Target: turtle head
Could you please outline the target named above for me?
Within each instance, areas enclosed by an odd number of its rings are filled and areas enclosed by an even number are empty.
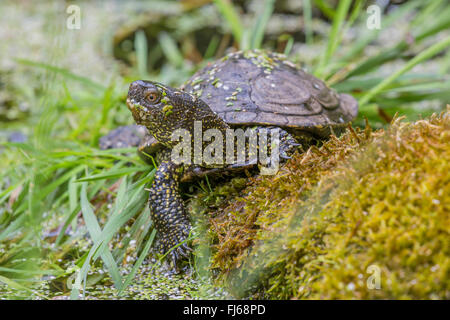
[[[130,84],[128,95],[126,103],[133,116],[135,122],[139,125],[146,126],[150,133],[161,143],[167,146],[172,146],[171,137],[173,132],[178,129],[186,129],[193,135],[194,121],[202,121],[203,129],[214,128],[222,129],[228,127],[224,121],[213,112],[205,102],[193,95],[156,82],[141,80],[137,80]]]

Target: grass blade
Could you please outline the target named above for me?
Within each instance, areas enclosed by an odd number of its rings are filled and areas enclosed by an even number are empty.
[[[135,39],[134,39],[136,50],[137,69],[139,74],[141,78],[146,78],[147,74],[148,54],[148,48],[147,39],[144,31],[140,30],[138,30],[135,35]]]
[[[312,17],[312,13],[311,0],[304,0],[303,3],[303,15],[305,32],[306,42],[309,45],[311,45],[313,41]]]
[[[123,292],[123,291],[130,283],[133,280],[134,276],[139,268],[146,257],[147,256],[155,237],[156,233],[156,229],[153,229],[148,240],[147,240],[146,244],[139,257],[132,269],[125,280],[122,288],[118,291],[118,295],[120,296]]]
[[[324,55],[322,55],[318,66],[314,74],[321,79],[323,76],[325,67],[327,66],[341,39],[340,33],[344,24],[351,2],[350,0],[343,0],[338,2],[339,3],[335,17],[334,17],[328,42]]]
[[[101,235],[101,229],[98,223],[97,219],[89,202],[87,198],[87,183],[83,182],[81,191],[80,196],[81,210],[87,227],[90,235],[93,241],[98,244],[103,242]],[[100,252],[101,257],[110,273],[116,287],[116,288],[120,289],[122,286],[122,277],[110,251],[105,246]],[[88,259],[85,264],[90,262]],[[87,271],[84,275],[86,278]]]
[[[178,48],[176,43],[174,39],[166,32],[161,32],[158,37],[159,41],[159,42],[164,53],[167,58],[172,65],[180,69],[184,62],[184,59],[182,54]]]
[[[54,73],[60,74],[69,79],[74,80],[83,84],[88,88],[92,88],[103,91],[106,87],[88,78],[75,74],[69,70],[64,68],[57,67],[49,64],[38,62],[26,59],[19,58],[15,60],[21,64],[34,67],[41,68]]]
[[[93,175],[83,178],[76,180],[76,182],[84,182],[91,181],[108,179],[121,177],[122,176],[141,171],[147,171],[152,168],[148,166],[139,166],[141,167],[120,168],[122,169],[111,170],[104,173]]]
[[[26,291],[32,294],[35,294],[44,299],[48,299],[47,297],[43,295],[36,291],[34,291],[24,286],[17,282],[5,277],[1,276],[0,277],[0,282],[2,282],[13,289]]]
[[[331,20],[332,20],[335,18],[335,14],[336,14],[333,8],[328,5],[324,0],[313,0],[313,1],[316,6],[325,16]]]

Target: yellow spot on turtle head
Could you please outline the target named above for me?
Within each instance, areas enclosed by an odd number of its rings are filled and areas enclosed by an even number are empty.
[[[163,111],[165,115],[166,116],[167,116],[173,113],[172,108],[173,110],[173,106],[171,105],[165,105],[162,110],[163,110]]]

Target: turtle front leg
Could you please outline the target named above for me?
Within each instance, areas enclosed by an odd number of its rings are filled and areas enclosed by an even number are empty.
[[[149,195],[149,205],[153,222],[158,233],[156,248],[159,253],[165,253],[175,246],[187,239],[191,229],[191,225],[185,210],[183,202],[178,190],[180,177],[179,166],[169,161],[161,163],[156,172],[152,186]],[[182,256],[187,257],[187,253],[191,250],[185,242],[183,244],[174,249],[170,254],[175,267]]]

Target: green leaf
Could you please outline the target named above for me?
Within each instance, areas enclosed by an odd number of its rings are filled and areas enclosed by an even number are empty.
[[[175,41],[169,33],[165,32],[160,32],[158,36],[159,42],[164,53],[167,58],[172,65],[178,68],[179,68],[183,65],[184,61],[183,55],[182,54],[178,48],[176,43]]]
[[[140,77],[145,78],[146,78],[148,74],[147,70],[148,60],[148,48],[147,39],[144,31],[140,30],[138,30],[135,35],[134,44],[135,42],[136,51],[136,55],[138,74],[139,72]]]
[[[32,294],[35,294],[39,296],[44,299],[49,299],[44,295],[43,295],[36,291],[34,291],[24,286],[17,282],[5,277],[1,276],[0,277],[0,282],[2,282],[12,288],[17,290],[21,290],[26,291]]]
[[[156,233],[156,229],[153,229],[151,234],[148,240],[147,240],[146,244],[139,257],[132,269],[125,280],[123,286],[118,292],[119,297],[123,292],[123,291],[131,282],[133,280],[136,273],[139,268],[146,257],[147,256],[155,237]]]

